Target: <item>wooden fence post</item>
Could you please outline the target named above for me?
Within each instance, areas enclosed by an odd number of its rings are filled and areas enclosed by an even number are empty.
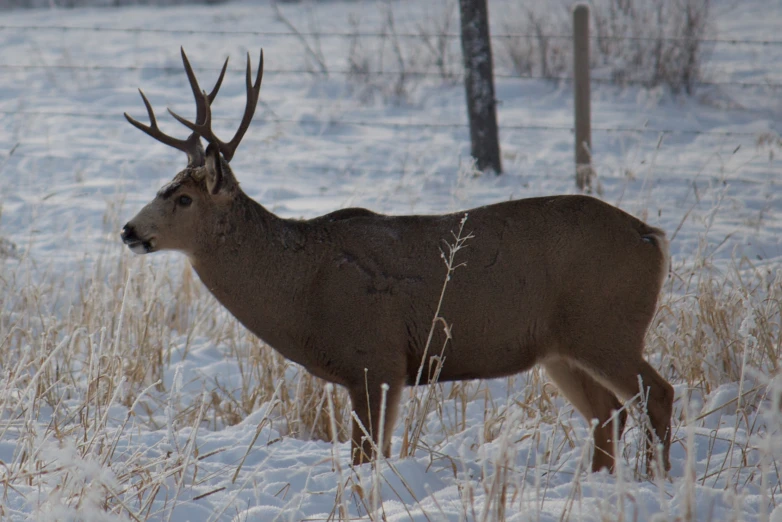
[[[487,0],[460,0],[461,30],[461,38],[465,75],[465,83],[471,142],[471,154],[476,160],[477,166],[481,171],[491,167],[498,175],[502,172],[498,135],[491,46],[489,32]]]
[[[590,88],[589,35],[589,7],[585,4],[578,4],[573,11],[573,57],[575,128],[575,146],[576,184],[579,189],[591,194],[593,173],[592,164]]]

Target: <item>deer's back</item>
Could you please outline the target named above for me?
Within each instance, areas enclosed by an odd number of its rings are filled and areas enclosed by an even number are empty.
[[[618,209],[596,199],[583,196],[562,196],[511,201],[443,216],[385,216],[358,209],[344,210],[334,219],[313,220],[314,234],[328,244],[315,280],[312,304],[322,321],[313,325],[325,335],[324,342],[340,350],[339,346],[379,347],[394,353],[404,352],[410,377],[420,362],[447,272],[446,259],[466,212],[462,236],[473,235],[453,257],[454,268],[439,314],[452,328],[452,336],[445,348],[446,363],[440,380],[496,376],[515,373],[533,364],[539,358],[577,342],[572,335],[588,335],[590,329],[622,328],[640,332],[641,339],[653,314],[665,264],[654,235],[663,233]],[[429,354],[439,354],[445,340],[442,323],[438,323]],[[366,356],[385,358],[385,353]]]

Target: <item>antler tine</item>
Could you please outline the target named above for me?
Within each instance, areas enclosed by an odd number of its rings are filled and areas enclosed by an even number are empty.
[[[252,121],[259,97],[263,71],[263,50],[260,51],[259,67],[254,85],[252,79],[251,61],[249,51],[247,57],[246,84],[247,92],[247,101],[244,114],[239,127],[231,141],[227,143],[220,140],[213,132],[211,126],[211,112],[210,103],[212,94],[207,95],[205,91],[201,91],[201,101],[199,105],[204,107],[204,117],[203,122],[190,122],[169,109],[169,113],[181,123],[211,143],[216,145],[227,162],[231,160],[238,146]]]
[[[150,121],[150,125],[145,125],[131,117],[127,112],[124,115],[129,123],[152,137],[158,141],[182,151],[186,152],[190,155],[190,149],[191,145],[190,140],[183,140],[177,139],[165,134],[159,128],[151,104],[141,89],[138,89],[147,110]]]
[[[211,92],[208,94],[208,99],[210,103],[214,100],[221,86],[224,76],[226,72],[230,56],[227,57],[221,70],[221,72],[217,81]]]
[[[197,79],[185,52],[183,47],[180,47],[181,54],[184,66],[196,103],[196,123],[203,123],[205,115],[205,111],[204,106],[209,106],[216,96],[220,88],[226,72],[228,63],[230,57],[226,58],[219,76],[212,90],[208,96],[208,100],[205,104],[201,95],[201,91]]]
[[[200,142],[200,136],[199,132],[194,132],[185,140],[177,139],[163,133],[159,128],[151,104],[141,89],[139,89],[150,120],[150,125],[145,125],[131,117],[127,113],[123,114],[130,123],[155,139],[163,143],[186,153],[188,157],[188,166],[192,167],[203,165],[204,155]],[[228,59],[226,59],[216,83],[209,95],[202,94],[195,75],[182,46],[181,53],[187,76],[193,92],[196,104],[196,122],[203,123],[208,116],[209,106],[216,96],[220,88],[227,69]]]
[[[263,73],[263,50],[261,49],[260,53],[258,71],[257,71],[255,84],[251,83],[252,77],[251,63],[249,51],[247,55],[246,86],[247,92],[247,102],[242,121],[238,130],[228,145],[230,152],[229,156],[224,150],[223,154],[227,161],[231,161],[230,160],[250,125],[256,109],[259,97]]]

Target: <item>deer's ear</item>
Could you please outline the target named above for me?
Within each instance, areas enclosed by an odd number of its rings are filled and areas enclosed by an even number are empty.
[[[224,169],[223,160],[217,147],[210,143],[207,147],[205,155],[206,181],[207,188],[210,194],[215,195],[219,193],[223,189],[224,183]]]

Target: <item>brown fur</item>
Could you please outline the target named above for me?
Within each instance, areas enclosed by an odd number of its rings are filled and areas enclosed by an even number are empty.
[[[458,228],[464,213],[436,216],[385,216],[362,209],[345,209],[308,221],[280,219],[243,193],[226,163],[222,164],[223,190],[211,196],[206,183],[187,171],[176,178],[179,187],[164,198],[161,194],[126,225],[140,238],[153,241],[155,250],[178,250],[186,253],[204,284],[243,325],[285,356],[319,377],[347,387],[358,417],[375,434],[378,425],[381,383],[390,385],[384,440],[390,442],[401,389],[415,382],[445,271],[439,248]],[[556,196],[506,202],[469,210],[466,227],[475,237],[456,255],[463,264],[449,283],[440,315],[453,325],[452,340],[446,345],[440,381],[500,377],[518,373],[540,362],[582,415],[599,420],[593,469],[614,466],[610,424],[602,426],[623,401],[639,393],[638,375],[649,390],[649,416],[657,436],[663,443],[666,463],[673,389],[642,359],[643,338],[656,309],[657,298],[667,269],[665,234],[606,203],[586,196]],[[357,427],[353,429],[354,448],[372,454]],[[176,204],[182,194],[194,201],[187,209]]]
[[[283,355],[319,377],[347,388],[356,415],[378,440],[382,383],[389,385],[382,452],[388,455],[402,387],[414,384],[446,271],[439,250],[459,228],[464,212],[445,215],[384,216],[364,209],[344,209],[307,221],[280,219],[247,196],[238,186],[219,142],[213,138],[205,152],[189,150],[189,155],[204,157],[202,165],[192,163],[123,229],[122,238],[136,253],[175,249],[186,254],[206,287],[244,326]],[[452,338],[445,347],[440,381],[504,377],[542,363],[555,383],[585,417],[598,420],[592,469],[614,468],[611,414],[639,392],[641,379],[652,431],[648,455],[651,460],[654,437],[663,442],[662,461],[668,470],[673,389],[643,358],[644,336],[655,313],[658,296],[668,269],[668,243],[663,232],[594,197],[576,196],[545,197],[510,201],[468,210],[466,229],[475,236],[457,255],[460,266],[447,288],[440,315],[453,325]],[[352,437],[355,464],[372,457],[371,447],[354,422]],[[187,124],[195,131],[210,124],[209,97],[200,101],[201,126]],[[252,96],[243,119],[244,131],[254,108]],[[627,415],[623,412],[617,416],[621,433]],[[435,338],[432,346],[442,347],[444,338]],[[261,88],[259,71],[255,92]]]

